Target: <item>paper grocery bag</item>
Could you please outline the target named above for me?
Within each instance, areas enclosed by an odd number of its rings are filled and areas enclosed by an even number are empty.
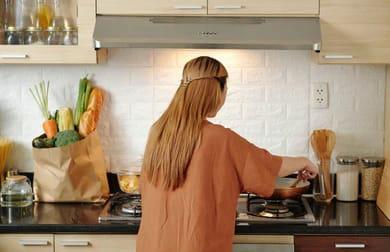
[[[105,161],[98,134],[95,131],[82,140],[62,147],[39,149],[40,148],[33,148],[34,174],[33,188],[36,201],[47,202],[98,202],[106,200],[109,195],[109,188],[107,179]]]

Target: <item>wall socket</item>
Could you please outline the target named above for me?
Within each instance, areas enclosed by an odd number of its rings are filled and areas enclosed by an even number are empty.
[[[329,102],[329,96],[328,87],[328,83],[324,82],[320,82],[322,83],[312,83],[311,88],[311,107],[314,109],[323,109],[328,108]]]

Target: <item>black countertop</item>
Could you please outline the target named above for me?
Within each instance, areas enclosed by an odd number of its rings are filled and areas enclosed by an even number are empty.
[[[31,206],[26,208],[0,208],[1,212],[0,219],[0,233],[108,233],[137,234],[139,225],[118,223],[102,224],[98,223],[98,217],[104,206],[103,204],[99,204],[57,203],[53,204],[47,203],[35,203]],[[309,199],[313,212],[316,218],[316,222],[308,225],[301,225],[291,224],[277,225],[273,224],[267,225],[251,224],[241,223],[236,226],[236,234],[337,234],[390,235],[390,222],[376,206],[375,202],[367,202],[363,201],[353,202],[340,202],[335,200],[329,205],[320,205]]]

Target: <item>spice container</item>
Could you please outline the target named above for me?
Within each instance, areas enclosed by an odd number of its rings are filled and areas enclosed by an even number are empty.
[[[336,189],[336,196],[337,200],[344,201],[356,201],[358,198],[358,192],[359,170],[358,164],[359,158],[352,156],[336,156],[337,166]]]
[[[62,44],[65,45],[77,45],[78,43],[78,38],[77,29],[74,27],[65,27],[63,31],[63,37]]]
[[[46,44],[49,45],[56,45],[61,44],[60,41],[62,41],[61,34],[61,33],[58,28],[51,26],[49,28],[48,26],[47,33]]]
[[[362,166],[361,173],[362,177],[361,182],[362,180],[361,187],[361,198],[364,200],[372,200],[372,201],[376,200],[377,195],[383,171],[384,163],[384,159],[380,157],[366,157],[362,159]]]
[[[5,31],[5,36],[6,44],[12,45],[23,44],[23,39],[22,32],[16,29],[17,28],[13,26],[9,26]]]
[[[32,27],[28,27],[25,32],[24,37],[24,44],[32,45],[37,44],[43,44],[42,36],[43,34],[42,30],[38,29],[40,28]]]
[[[18,175],[16,176],[8,176],[2,186],[0,194],[0,203],[2,207],[24,207],[28,206],[32,204],[32,189],[29,181],[27,177]]]

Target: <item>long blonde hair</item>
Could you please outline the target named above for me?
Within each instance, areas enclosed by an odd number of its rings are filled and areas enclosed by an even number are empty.
[[[216,113],[222,104],[223,98],[223,93],[226,87],[226,79],[228,75],[224,66],[218,61],[209,57],[202,56],[191,60],[185,64],[180,85],[167,109],[151,128],[144,155],[142,170],[145,174],[147,179],[155,186],[160,185],[167,190],[175,190],[184,183],[188,166],[201,134],[202,125],[207,116],[213,113]]]

